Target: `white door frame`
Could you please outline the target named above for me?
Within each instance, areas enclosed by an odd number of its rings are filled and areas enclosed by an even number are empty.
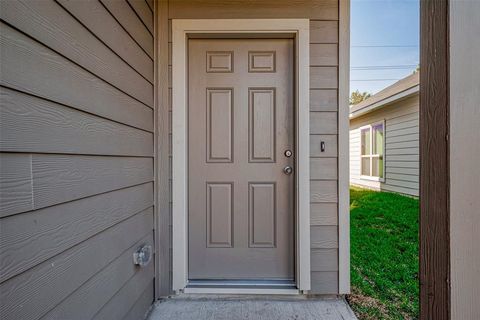
[[[296,267],[296,283],[299,290],[310,290],[310,190],[309,157],[309,19],[172,19],[172,135],[173,147],[172,151],[173,159],[172,177],[173,225],[172,245],[173,249],[173,290],[178,292],[185,289],[188,279],[188,146],[187,102],[188,88],[187,59],[187,40],[191,35],[200,34],[217,34],[258,36],[263,35],[286,35],[293,36],[295,40],[295,58],[296,64],[295,73],[296,147],[296,233],[296,255],[295,259]]]

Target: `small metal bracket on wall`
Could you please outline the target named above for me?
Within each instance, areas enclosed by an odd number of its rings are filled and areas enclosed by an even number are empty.
[[[321,152],[325,152],[325,142],[323,141],[321,141],[320,146]]]

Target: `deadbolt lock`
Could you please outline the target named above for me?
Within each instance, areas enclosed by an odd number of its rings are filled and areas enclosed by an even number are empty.
[[[293,154],[291,150],[286,150],[284,153],[285,156],[287,157],[291,157]]]
[[[290,166],[285,166],[283,170],[286,175],[288,175],[292,174],[293,170],[294,169]]]

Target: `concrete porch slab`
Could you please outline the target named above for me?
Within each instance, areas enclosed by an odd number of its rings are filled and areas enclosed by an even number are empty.
[[[181,295],[158,301],[147,319],[152,320],[340,320],[358,320],[343,298],[326,298],[298,296],[245,296]]]

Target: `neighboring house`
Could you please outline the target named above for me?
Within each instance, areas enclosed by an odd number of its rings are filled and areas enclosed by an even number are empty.
[[[0,159],[0,312],[2,319],[140,319],[155,298],[175,293],[245,293],[344,294],[349,292],[348,99],[349,4],[347,0],[267,1],[168,1],[138,0],[30,1],[0,1],[1,74]],[[150,248],[156,253],[151,262],[142,267],[134,265],[132,256],[139,248]]]
[[[358,104],[350,107],[350,184],[380,190],[390,191],[415,196],[419,196],[419,73],[415,73],[397,82]]]

